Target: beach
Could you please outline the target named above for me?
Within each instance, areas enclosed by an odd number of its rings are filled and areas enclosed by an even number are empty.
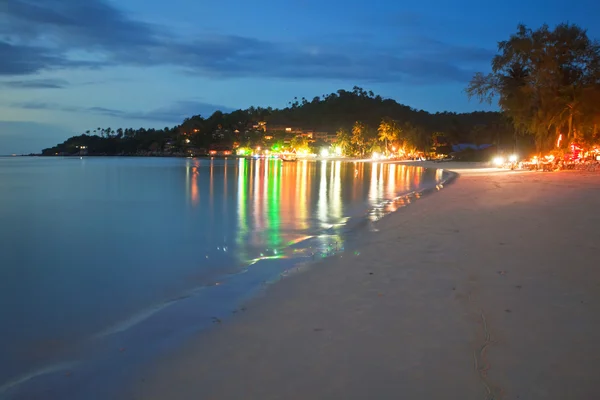
[[[182,345],[180,349],[143,370],[122,396],[128,399],[445,399],[595,399],[600,360],[600,275],[598,264],[600,180],[599,174],[569,171],[550,173],[513,172],[503,171],[463,173],[448,163],[442,166],[462,173],[456,181],[439,192],[424,197],[377,222],[375,232],[364,233],[356,251],[347,251],[307,267],[271,286],[264,293],[233,313],[231,319],[215,321],[214,326]]]

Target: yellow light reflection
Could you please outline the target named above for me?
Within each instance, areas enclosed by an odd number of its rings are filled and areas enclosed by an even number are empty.
[[[301,187],[296,191],[297,195],[296,202],[298,215],[301,221],[301,225],[305,230],[308,226],[308,216],[307,203],[311,200],[309,199],[310,193],[310,189],[308,185],[308,160],[301,160],[301,179],[297,184]]]
[[[198,188],[199,172],[197,167],[193,167],[192,169],[191,184],[191,201],[193,206],[196,206],[199,202],[199,192]],[[212,179],[212,174],[211,177]]]
[[[248,229],[247,222],[247,192],[246,181],[247,183],[246,174],[246,164],[247,160],[241,157],[238,162],[238,185],[237,194],[238,198],[237,202],[238,210],[238,220],[240,232],[244,237]]]
[[[379,163],[372,163],[371,168],[370,184],[369,188],[369,192],[368,196],[370,205],[372,206],[376,204],[377,200],[377,184],[378,178],[377,174],[379,166]]]
[[[319,187],[319,194],[317,206],[317,214],[322,227],[327,227],[327,216],[328,212],[327,201],[327,161],[321,161],[321,169]]]
[[[389,171],[387,183],[387,194],[388,198],[392,198],[395,197],[396,193],[396,164],[391,163],[393,164],[389,164]]]
[[[338,219],[342,217],[342,202],[341,179],[341,161],[335,161],[333,164],[333,168],[335,171],[333,179],[333,188],[330,195],[331,201],[331,205],[330,207],[332,215]]]
[[[373,209],[370,219],[377,219],[401,206],[412,202],[409,198],[389,202],[403,189],[414,189],[424,170],[400,165],[377,162],[371,163],[323,160],[319,161],[300,160],[295,162],[285,162],[265,159],[251,160],[240,158],[234,166],[229,166],[228,173],[235,167],[237,178],[237,209],[238,229],[236,241],[239,251],[252,259],[278,258],[304,251],[313,252],[316,240],[318,248],[317,254],[328,255],[344,242],[336,236],[334,227],[344,221],[345,204],[363,204],[366,199]],[[199,190],[191,187],[195,184],[192,177],[196,171],[191,167],[186,171],[190,184],[190,197]],[[210,173],[212,195],[213,178],[220,179],[219,170],[215,171],[211,161],[210,170],[203,173]],[[309,239],[312,250],[300,243],[296,249],[287,248],[290,244]],[[222,192],[217,187],[218,195],[227,195],[227,188]],[[225,184],[234,177],[224,177]],[[428,179],[435,175],[431,172]]]

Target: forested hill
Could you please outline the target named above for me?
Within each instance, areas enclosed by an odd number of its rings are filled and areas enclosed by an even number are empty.
[[[43,151],[45,155],[74,153],[79,146],[87,146],[89,154],[141,154],[145,152],[164,151],[165,145],[169,143],[169,151],[174,153],[185,152],[186,147],[206,148],[214,144],[231,145],[235,142],[261,141],[256,125],[261,121],[266,122],[267,127],[280,126],[291,126],[297,129],[335,133],[341,128],[350,130],[355,122],[359,121],[372,131],[376,131],[382,119],[395,120],[405,132],[418,139],[419,146],[425,150],[432,136],[442,134],[451,142],[510,143],[514,137],[513,128],[509,121],[499,112],[450,113],[446,112],[433,114],[401,104],[391,99],[386,99],[356,87],[351,91],[342,90],[308,100],[303,98],[291,101],[286,108],[278,109],[256,107],[225,113],[218,111],[208,117],[197,115],[185,119],[181,125],[160,130],[150,129],[124,129],[98,128],[72,138],[59,145]]]
[[[444,132],[451,136],[463,136],[470,132],[472,127],[479,125],[493,125],[507,122],[499,112],[477,112],[460,114],[448,112],[432,114],[422,110],[417,110],[399,103],[392,99],[385,99],[370,92],[366,92],[360,88],[355,88],[352,92],[340,90],[335,93],[314,98],[310,101],[306,99],[294,99],[285,109],[275,110],[265,116],[265,120],[270,123],[283,125],[306,126],[317,130],[334,131],[340,128],[350,129],[354,122],[359,121],[376,128],[383,118],[390,118],[402,123],[409,123],[430,132]]]

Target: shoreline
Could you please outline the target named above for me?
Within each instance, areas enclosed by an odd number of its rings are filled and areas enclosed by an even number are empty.
[[[121,338],[121,336],[130,337],[137,335],[143,337],[143,331],[156,329],[159,324],[167,321],[169,312],[161,313],[166,307],[184,308],[189,311],[193,308],[201,305],[202,299],[199,295],[197,299],[188,299],[188,294],[174,299],[167,299],[163,302],[152,305],[124,320],[110,326],[87,339],[82,340],[82,347],[94,341],[94,346],[111,353],[116,349],[133,347],[129,341]],[[77,370],[81,367],[89,371],[89,366],[85,358],[76,362],[69,357],[64,360],[58,360],[54,363],[40,366],[26,373],[16,376],[0,385],[0,394],[5,393],[9,396],[14,395],[18,397],[21,392],[20,385],[35,378],[36,382],[31,382],[31,387],[23,387],[24,393],[36,393],[45,386],[56,388],[61,393],[66,390],[64,382],[59,382],[64,374],[73,374],[81,376]],[[287,267],[280,268],[266,283],[268,288],[274,282],[279,282],[284,277],[295,274],[301,270],[310,270],[313,265],[320,262],[320,257],[300,257],[297,265],[291,268]],[[209,319],[209,315],[217,315],[219,321],[229,319],[230,310],[220,310],[224,315],[214,310],[205,310],[207,324],[203,324],[199,331],[209,330],[215,323]],[[249,291],[249,295],[239,295],[233,298],[231,302],[241,299],[240,307],[256,295],[260,296],[265,288],[265,284]],[[366,224],[352,228],[352,231],[363,231],[370,222],[370,213],[363,215],[356,215],[355,218],[365,220]],[[402,199],[414,199],[414,192],[404,193],[400,192],[396,198],[386,201],[386,205]],[[191,292],[225,290],[224,286],[213,289],[211,284],[204,284]],[[218,282],[224,282],[245,272],[239,271],[234,274],[218,277]],[[267,270],[274,271],[278,269],[271,266],[262,266],[260,274],[264,277]],[[417,191],[419,197],[426,191],[434,191],[436,187],[430,188],[424,187]],[[454,179],[452,174],[445,178],[444,185],[449,180]],[[347,235],[360,236],[357,232],[351,233]],[[148,348],[148,340],[144,337],[146,348]],[[135,350],[131,349],[126,351],[132,354]],[[190,338],[183,338],[183,342]]]
[[[263,295],[247,302],[248,311],[194,338],[174,354],[147,368],[123,396],[142,399],[212,397],[223,399],[244,398],[395,398],[399,394],[412,398],[478,398],[487,395],[496,398],[591,398],[595,392],[592,383],[600,349],[594,338],[600,336],[599,273],[592,269],[598,248],[592,239],[600,226],[598,215],[590,215],[600,197],[600,185],[593,174],[562,172],[551,174],[525,174],[505,171],[501,173],[462,173],[443,193],[411,205],[411,212],[395,212],[377,222],[377,229],[354,254],[345,253],[320,261],[305,272],[270,286]],[[587,236],[568,235],[573,217],[583,220],[579,233]],[[552,245],[565,250],[551,255]],[[576,337],[572,325],[582,328]],[[570,275],[561,267],[569,264]],[[448,169],[461,174],[450,163]]]

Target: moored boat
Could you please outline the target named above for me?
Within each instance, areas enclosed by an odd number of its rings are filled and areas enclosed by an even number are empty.
[[[297,161],[297,155],[294,153],[283,153],[279,156],[282,160],[283,161]]]

